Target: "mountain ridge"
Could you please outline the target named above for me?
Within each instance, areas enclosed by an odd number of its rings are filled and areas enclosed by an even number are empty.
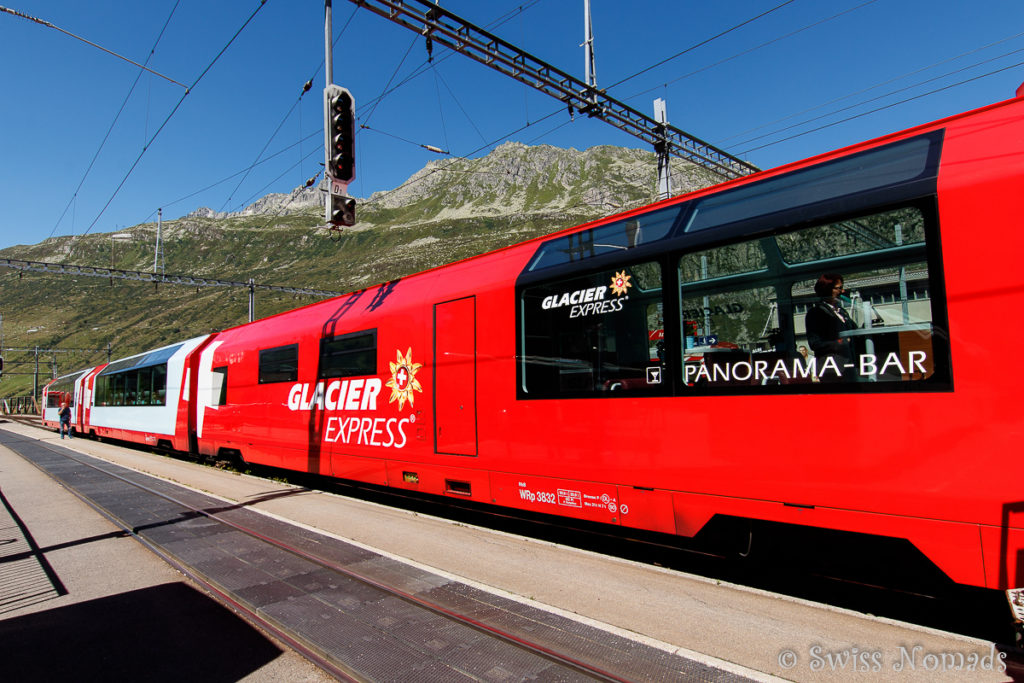
[[[656,158],[652,152],[607,146],[579,150],[505,142],[483,158],[432,160],[398,187],[358,201],[356,226],[336,232],[324,229],[322,190],[313,187],[266,195],[237,212],[223,214],[201,206],[179,218],[162,221],[163,272],[230,281],[262,283],[340,292],[352,291],[530,239],[655,200]],[[191,288],[84,277],[62,277],[0,268],[0,309],[5,348],[114,348],[114,358],[246,322],[249,293],[241,288]],[[39,243],[1,249],[0,255],[13,259],[152,272],[157,224],[144,223],[113,232],[48,238]],[[712,184],[707,171],[686,162],[673,163],[673,185],[681,192]],[[310,303],[312,299],[260,292],[255,308],[259,318]],[[54,354],[53,364],[59,373],[102,361],[106,358]],[[0,397],[25,391],[24,376],[5,376],[0,383]]]

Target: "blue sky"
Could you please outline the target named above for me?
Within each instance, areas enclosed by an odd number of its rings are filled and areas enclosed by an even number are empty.
[[[0,247],[35,243],[54,235],[105,233],[155,219],[158,206],[169,220],[201,206],[236,211],[268,192],[288,192],[322,169],[323,0],[268,0],[260,10],[258,0],[149,0],[145,1],[3,0],[4,6],[41,19],[135,61],[193,89],[183,98],[185,89],[60,32],[3,12],[0,18]],[[730,2],[592,0],[597,84],[635,108],[650,114],[654,97],[666,98],[670,122],[683,130],[766,168],[1011,97],[1024,79],[1024,2],[1003,0],[968,3],[949,0],[738,0]],[[359,197],[395,187],[436,156],[418,145],[434,145],[456,156],[482,156],[505,140],[579,148],[605,144],[643,148],[644,143],[600,121],[569,117],[561,104],[438,44],[429,66],[423,38],[345,0],[334,0],[335,82],[352,90],[363,129],[357,139],[357,177],[349,193]],[[584,74],[582,0],[446,0],[442,6],[582,80]],[[214,59],[252,15],[251,20],[218,59]],[[313,78],[313,89],[300,99],[303,83]],[[680,53],[685,53],[635,77],[630,76]],[[384,90],[418,74],[378,101]]]

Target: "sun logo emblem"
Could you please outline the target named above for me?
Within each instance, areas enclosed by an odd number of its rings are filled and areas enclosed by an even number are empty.
[[[616,273],[612,278],[611,283],[611,288],[613,293],[618,296],[624,295],[632,285],[630,281],[631,277],[624,270]]]
[[[396,362],[390,362],[391,378],[384,384],[392,390],[389,403],[399,401],[399,410],[403,410],[406,400],[412,406],[414,402],[414,391],[422,392],[422,386],[415,376],[418,371],[422,368],[422,364],[412,362],[411,349],[410,347],[404,357],[399,349],[396,353],[397,357]]]

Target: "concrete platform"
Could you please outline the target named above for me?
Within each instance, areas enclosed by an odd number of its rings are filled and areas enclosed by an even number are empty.
[[[420,683],[425,680],[481,681],[698,680],[718,683],[751,681],[735,674],[522,602],[506,598],[325,534],[284,522],[234,503],[46,441],[0,431],[0,444],[21,456],[123,528],[136,539],[211,590],[253,622],[302,649],[331,672],[358,680]]]
[[[322,681],[333,680],[302,657],[274,641],[225,608],[159,558],[34,467],[7,449],[0,448],[0,680],[12,682],[70,680],[225,681]]]
[[[991,643],[903,624],[626,561],[441,520],[328,494],[292,489],[273,482],[83,440],[75,440],[62,445],[195,488],[291,522],[326,532],[459,580],[660,648],[718,665],[734,666],[737,674],[765,678],[773,676],[802,681],[838,680],[862,675],[874,680],[1009,680]],[[73,544],[44,553],[58,571],[71,571],[56,561],[62,552],[81,550],[84,564],[106,545],[135,543],[118,537],[84,540],[111,534],[109,526],[100,525],[64,537],[57,533],[63,512],[33,523],[58,526],[40,548]],[[16,475],[28,482],[27,464],[16,465],[18,458],[0,448],[0,487],[8,495],[8,477]],[[38,438],[59,440],[57,434],[6,423],[0,427]],[[32,508],[33,486],[47,487],[38,481],[24,486],[15,508]],[[55,595],[36,605],[24,605],[12,614],[34,614],[40,607],[69,598]],[[131,584],[116,582],[109,595],[122,595]],[[249,676],[258,676],[274,659],[257,667],[251,662]],[[6,627],[10,615],[0,612],[0,630]],[[973,663],[972,671],[951,668]],[[38,540],[40,533],[26,523]]]

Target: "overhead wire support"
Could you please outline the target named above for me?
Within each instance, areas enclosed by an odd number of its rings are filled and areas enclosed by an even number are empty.
[[[49,22],[0,5],[0,12],[6,13],[23,18],[48,28],[54,29],[68,36],[87,44],[135,66],[145,71],[161,78],[177,86],[184,88],[187,94],[190,88],[186,85],[133,60],[66,30]]]
[[[617,100],[601,90],[523,51],[498,37],[427,0],[349,0],[354,3],[454,51],[458,52],[563,102],[568,108],[603,120],[653,146],[665,145],[671,155],[690,161],[726,179],[742,177],[758,171],[757,167],[671,125],[659,123],[649,116]]]

